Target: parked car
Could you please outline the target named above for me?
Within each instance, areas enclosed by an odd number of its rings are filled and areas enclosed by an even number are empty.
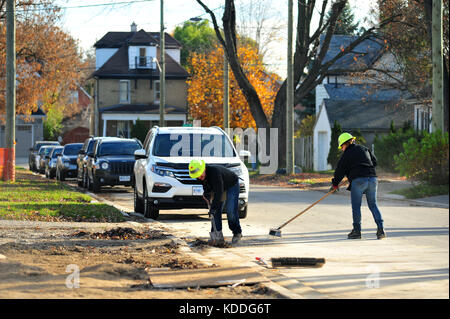
[[[93,148],[96,141],[106,137],[96,137],[90,136],[90,137],[86,139],[82,147],[78,153],[77,160],[77,182],[79,187],[87,188],[87,163],[89,158],[87,154],[93,152]]]
[[[49,155],[46,156],[45,167],[45,176],[48,178],[52,179],[55,177],[56,171],[56,162],[58,157],[59,156],[57,155],[62,153],[63,147],[61,146],[55,146],[52,151],[50,151]]]
[[[94,192],[100,192],[103,185],[111,185],[109,186],[119,185],[132,186],[134,182],[133,175],[133,169],[135,160],[134,153],[137,150],[142,148],[140,141],[134,139],[114,138],[104,138],[96,141],[92,152],[88,153],[89,158],[87,165],[87,180],[88,188]]]
[[[193,157],[201,158],[208,164],[222,165],[234,171],[240,178],[239,213],[239,218],[246,218],[247,210],[249,186],[249,176],[247,168],[238,155],[228,135],[221,129],[217,127],[208,128],[190,127],[168,127],[162,128],[154,127],[148,133],[143,148],[135,152],[136,162],[134,168],[135,183],[134,194],[134,208],[136,212],[142,212],[144,216],[156,219],[161,209],[207,208],[207,204],[203,198],[203,187],[200,181],[189,177],[188,165]],[[248,152],[244,151],[240,156],[248,156]]]
[[[42,146],[51,145],[60,145],[60,143],[56,141],[36,141],[33,147],[28,150],[30,150],[29,157],[29,169],[32,171],[37,171],[36,164],[36,154],[37,156],[39,150]]]
[[[58,156],[56,163],[56,176],[57,180],[64,181],[68,177],[76,177],[77,171],[77,167],[76,163],[79,150],[80,150],[83,145],[82,143],[70,143],[65,145],[62,151]]]
[[[36,166],[36,171],[40,173],[40,174],[44,174],[45,172],[45,166],[46,156],[57,146],[53,145],[45,145],[47,146],[42,146],[39,150],[39,151],[35,158]]]

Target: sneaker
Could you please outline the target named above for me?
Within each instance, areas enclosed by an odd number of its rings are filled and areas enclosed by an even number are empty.
[[[232,244],[235,244],[239,242],[242,237],[242,235],[240,232],[239,234],[235,234],[232,239]]]
[[[386,235],[383,229],[382,228],[378,228],[377,233],[376,232],[377,239],[382,239],[386,237]]]
[[[361,232],[354,229],[348,234],[348,239],[361,239]]]

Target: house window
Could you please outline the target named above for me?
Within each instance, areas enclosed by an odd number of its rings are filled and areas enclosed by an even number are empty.
[[[119,103],[130,103],[130,81],[128,80],[120,80],[119,85]]]
[[[155,81],[154,86],[154,99],[155,103],[159,103],[160,99],[160,81]]]
[[[147,67],[147,61],[146,52],[146,48],[139,48],[139,59],[138,63],[139,67]]]

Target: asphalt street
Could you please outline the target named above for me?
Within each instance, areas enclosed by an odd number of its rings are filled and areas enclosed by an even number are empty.
[[[282,238],[268,236],[269,230],[280,225],[324,195],[324,191],[305,191],[276,187],[251,185],[248,218],[241,220],[244,238],[237,246],[225,249],[213,248],[203,249],[200,253],[219,264],[230,265],[255,265],[255,257],[261,257],[270,264],[270,257],[308,257],[325,258],[326,262],[322,268],[279,268],[265,272],[273,281],[287,289],[299,298],[378,298],[382,299],[401,298],[449,298],[449,208],[432,207],[399,200],[379,200],[379,207],[384,217],[387,239],[376,240],[376,226],[365,201],[362,208],[362,240],[348,240],[347,235],[352,225],[349,192],[343,191],[338,195],[331,195],[282,229]],[[158,221],[169,227],[174,235],[189,242],[197,238],[207,241],[211,225],[206,210],[178,210],[174,211],[161,211]],[[100,196],[118,205],[126,212],[133,212],[132,189],[105,187]],[[225,238],[230,241],[232,234],[223,216],[223,230]]]

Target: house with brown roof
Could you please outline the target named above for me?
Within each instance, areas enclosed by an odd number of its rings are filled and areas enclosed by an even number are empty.
[[[109,32],[94,44],[96,51],[96,69],[92,76],[95,80],[95,106],[98,111],[97,121],[98,129],[96,135],[105,136],[118,136],[129,137],[132,125],[139,118],[149,128],[159,123],[160,79],[158,64],[161,55],[159,43],[159,32],[147,32],[142,29],[137,31],[136,24],[132,23],[130,32]],[[189,75],[180,63],[180,57],[181,43],[165,32],[165,80],[166,86],[165,109],[165,122],[167,126],[182,126],[186,121],[188,112],[187,105],[187,86],[186,81]]]

